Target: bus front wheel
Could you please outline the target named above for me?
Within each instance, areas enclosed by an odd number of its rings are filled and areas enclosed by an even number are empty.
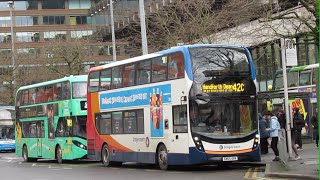
[[[28,153],[27,147],[25,146],[23,146],[23,148],[22,153],[24,154],[22,154],[24,162],[29,162]]]
[[[57,146],[56,151],[56,157],[57,163],[62,164],[62,150],[60,146]]]
[[[166,147],[164,144],[162,144],[158,147],[157,156],[157,161],[158,165],[161,170],[167,170],[168,168],[168,155]]]

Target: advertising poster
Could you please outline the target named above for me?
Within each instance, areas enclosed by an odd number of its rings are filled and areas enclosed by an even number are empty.
[[[103,110],[105,109],[120,108],[138,106],[149,106],[150,110],[150,119],[151,137],[163,137],[163,130],[164,126],[163,117],[163,104],[171,102],[171,87],[170,83],[165,85],[155,86],[136,89],[124,91],[100,94],[99,101],[100,109]]]

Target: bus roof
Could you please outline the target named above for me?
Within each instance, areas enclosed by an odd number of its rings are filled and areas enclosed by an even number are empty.
[[[39,83],[23,86],[20,87],[17,92],[21,90],[37,87],[42,86],[48,85],[52,84],[66,81],[75,82],[87,82],[87,77],[89,76],[85,75],[75,75],[77,76],[70,75],[72,76],[68,76],[63,78],[47,81]]]
[[[240,45],[236,45],[218,44],[197,44],[193,45],[190,45],[176,46],[169,49],[160,51],[145,55],[135,57],[124,60],[114,62],[98,66],[90,68],[90,72],[108,68],[120,65],[131,63],[147,59],[157,57],[175,52],[181,51],[185,51],[189,48],[206,47],[220,47],[239,48],[245,48],[244,46]]]
[[[310,69],[317,68],[319,67],[319,63],[315,64],[313,64],[302,66],[292,67],[290,70],[290,72],[292,72],[304,70]]]

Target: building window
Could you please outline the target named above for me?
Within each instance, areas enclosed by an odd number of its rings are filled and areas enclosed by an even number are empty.
[[[65,24],[65,16],[44,16],[43,19],[43,24],[46,25],[52,25],[61,24]]]
[[[91,5],[91,0],[69,0],[69,9],[90,9]]]
[[[42,9],[65,9],[65,0],[42,0]]]
[[[86,24],[91,24],[92,20],[91,20],[92,18],[91,17],[83,16],[70,16],[69,20],[69,24],[71,25]]]
[[[22,1],[14,1],[15,10],[33,10],[38,9],[38,0],[26,0]]]

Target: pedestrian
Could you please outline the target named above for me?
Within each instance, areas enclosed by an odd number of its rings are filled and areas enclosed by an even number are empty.
[[[317,110],[316,108],[316,113],[312,116],[311,121],[311,122],[313,126],[313,136],[316,141],[316,146],[318,147],[319,138],[318,127],[318,115]]]
[[[268,123],[264,117],[259,113],[259,129],[261,141],[260,144],[261,150],[261,154],[267,154],[268,152],[268,141],[267,141],[269,137],[269,133],[266,129],[268,128]]]
[[[297,138],[296,139],[297,133],[297,124],[293,122],[293,127],[291,129],[291,142],[292,148],[295,154],[295,160],[301,159],[300,158],[300,157],[298,153],[297,144],[296,146],[295,141]]]
[[[270,121],[270,128],[267,128],[267,130],[270,134],[271,139],[272,137],[271,143],[271,147],[275,155],[275,159],[274,157],[273,161],[279,161],[281,160],[279,156],[279,151],[277,146],[278,144],[278,131],[280,128],[280,123],[278,121],[277,117],[272,114],[272,112],[268,111],[267,110],[264,114],[265,118]]]
[[[298,150],[303,150],[302,145],[301,133],[302,129],[305,125],[303,117],[300,113],[299,110],[299,108],[295,108],[293,112],[293,122],[295,125],[296,133],[296,137],[295,141],[292,142],[298,144]]]
[[[285,113],[284,110],[280,109],[278,112],[277,117],[280,124],[281,129],[285,129],[286,121]]]

